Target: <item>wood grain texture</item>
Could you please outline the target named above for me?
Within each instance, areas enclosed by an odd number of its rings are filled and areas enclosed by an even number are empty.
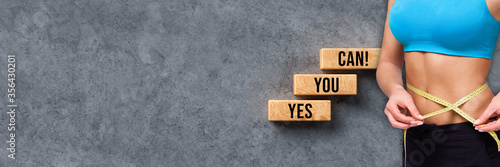
[[[271,121],[331,121],[331,100],[268,100],[268,120]],[[303,117],[299,119],[298,111],[300,109],[303,111],[299,114]],[[299,108],[299,103],[301,105]],[[292,114],[291,110],[293,112],[293,116]],[[290,109],[293,108],[293,110]]]
[[[323,48],[320,52],[320,69],[325,70],[343,70],[364,69],[375,69],[377,68],[380,56],[380,48]]]
[[[294,95],[357,95],[357,74],[294,74]]]

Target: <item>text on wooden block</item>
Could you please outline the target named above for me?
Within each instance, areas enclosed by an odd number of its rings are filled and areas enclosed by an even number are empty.
[[[331,121],[331,100],[268,100],[268,117],[269,121]]]
[[[357,95],[357,78],[356,74],[295,74],[294,77],[294,94],[297,95]]]
[[[340,70],[361,69],[376,69],[378,65],[380,53],[380,48],[323,48],[320,52],[320,69],[325,70]]]

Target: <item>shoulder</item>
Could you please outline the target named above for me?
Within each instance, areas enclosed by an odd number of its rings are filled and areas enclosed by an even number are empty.
[[[397,0],[388,0],[388,5],[391,6],[392,6],[392,4]]]
[[[485,1],[489,11],[494,18],[499,21],[500,21],[500,0],[483,0]]]
[[[387,7],[388,11],[386,12],[389,12],[392,6],[396,0],[388,0],[388,9]]]

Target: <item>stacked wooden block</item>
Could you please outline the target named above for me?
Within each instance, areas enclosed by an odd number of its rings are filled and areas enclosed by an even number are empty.
[[[294,95],[298,96],[305,95],[357,95],[357,74],[294,74],[293,87]],[[268,121],[331,121],[331,100],[268,100]],[[349,70],[376,69],[378,65],[380,52],[380,48],[323,48],[320,53],[320,70]]]

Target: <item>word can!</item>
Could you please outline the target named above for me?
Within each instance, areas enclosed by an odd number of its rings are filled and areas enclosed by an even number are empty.
[[[378,65],[380,53],[380,48],[323,48],[320,52],[320,69],[325,70],[343,70],[364,69],[376,69]]]

